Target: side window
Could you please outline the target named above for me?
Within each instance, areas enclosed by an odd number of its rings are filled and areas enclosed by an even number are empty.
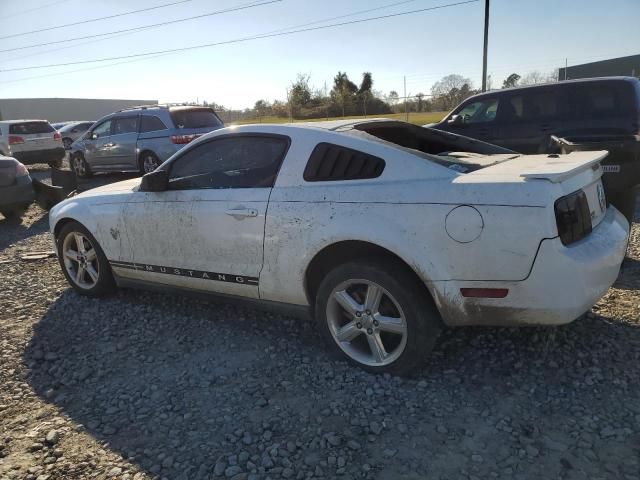
[[[125,117],[121,118],[117,118],[113,120],[113,124],[112,135],[117,135],[137,132],[137,117]]]
[[[572,93],[572,112],[574,117],[593,116],[618,113],[623,107],[619,104],[617,90],[613,84],[603,84],[594,82],[593,84],[580,86],[576,88]]]
[[[111,125],[111,120],[106,120],[108,121],[103,122],[98,125],[92,130],[92,134],[98,138],[108,136],[110,135]]]
[[[289,145],[289,140],[283,137],[265,136],[233,136],[213,140],[199,145],[187,151],[170,165],[169,189],[247,188],[265,188],[272,187]]]
[[[536,88],[527,95],[527,104],[525,110],[525,117],[529,120],[539,120],[557,118],[559,115],[559,108],[557,94],[551,90],[544,90],[536,91]]]
[[[367,179],[376,178],[381,175],[386,165],[384,159],[342,146],[322,142],[317,145],[311,154],[304,171],[303,177],[306,182],[321,181],[333,181]]]
[[[163,123],[161,119],[156,116],[148,115],[142,115],[141,120],[140,131],[141,133],[155,131],[164,130],[168,127]]]
[[[524,108],[524,99],[522,95],[518,94],[503,99],[500,103],[496,118],[501,122],[517,122],[523,120]]]
[[[471,103],[462,108],[457,114],[462,117],[462,121],[466,124],[481,123],[487,123],[495,120],[499,102],[499,98],[492,98],[490,99],[486,99]]]

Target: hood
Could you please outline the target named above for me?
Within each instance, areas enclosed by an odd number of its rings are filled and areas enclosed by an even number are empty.
[[[136,191],[141,181],[139,177],[109,184],[86,191],[73,198],[90,197],[100,195],[109,195]]]

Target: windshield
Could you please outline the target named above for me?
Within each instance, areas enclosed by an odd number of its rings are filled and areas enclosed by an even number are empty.
[[[213,128],[222,126],[222,123],[213,110],[209,109],[180,109],[178,110],[172,110],[170,114],[174,123],[177,128],[182,129]]]
[[[501,147],[466,137],[437,130],[398,122],[371,122],[357,125],[354,128],[383,141],[393,143],[396,147],[408,151],[412,154],[456,171],[460,173],[467,173],[484,168],[515,157],[517,153]]]
[[[9,133],[12,134],[20,135],[39,134],[52,132],[55,130],[48,122],[40,121],[30,121],[27,122],[11,124],[9,128]]]

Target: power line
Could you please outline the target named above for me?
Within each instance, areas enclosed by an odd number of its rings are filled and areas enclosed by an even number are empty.
[[[123,33],[131,32],[164,26],[217,15],[225,13],[233,12],[270,4],[280,2],[284,0],[269,0],[258,3],[245,4],[238,6],[185,18],[171,20],[154,24],[149,24],[131,28],[84,36],[67,39],[46,42],[19,47],[16,47],[0,50],[0,53],[8,52],[56,44],[65,43],[80,40],[101,37]]]
[[[118,31],[101,34],[109,38],[97,38],[69,46],[58,48],[49,49],[17,57],[12,57],[8,59],[4,59],[4,61],[20,60],[31,57],[72,48],[79,46],[132,34],[154,27],[155,25],[137,27],[131,31],[125,30]],[[393,7],[418,1],[419,0],[404,0],[374,8],[362,10],[342,15],[297,25],[294,27],[283,28],[267,32],[265,33],[275,33],[289,30],[292,28],[299,28],[340,19]],[[70,42],[88,37],[78,37],[72,39],[64,40],[60,42],[49,42],[45,44],[33,45],[31,46],[5,50],[18,50],[18,49],[49,45],[55,43]]]
[[[247,37],[198,45],[143,53],[96,59],[62,63],[21,67],[6,69],[0,69],[0,73],[15,71],[31,70],[45,68],[93,63],[99,62],[142,57],[159,54],[170,53],[175,53],[217,46],[226,45],[260,39],[291,35],[305,32],[314,31],[343,26],[368,22],[378,20],[404,16],[411,14],[435,10],[478,2],[480,0],[468,0],[458,2],[420,9],[374,17],[349,21],[314,27],[296,29],[284,32],[260,34]]]
[[[134,14],[163,8],[193,1],[194,0],[180,0],[174,2],[145,8],[121,13],[108,16],[94,18],[71,23],[48,27],[40,29],[8,35],[0,37],[0,40],[14,37],[43,32],[66,27],[90,23]],[[53,5],[56,3],[63,3],[61,2],[56,2],[49,5]],[[36,9],[32,9],[31,11]]]

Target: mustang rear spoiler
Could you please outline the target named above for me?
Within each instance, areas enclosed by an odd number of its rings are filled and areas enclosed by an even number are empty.
[[[520,173],[520,176],[526,179],[542,179],[550,181],[553,183],[559,183],[581,171],[591,168],[598,165],[600,161],[607,157],[608,151],[578,151],[562,156],[554,154],[528,156],[529,158],[540,157],[538,162],[534,165],[527,167],[524,171]]]

